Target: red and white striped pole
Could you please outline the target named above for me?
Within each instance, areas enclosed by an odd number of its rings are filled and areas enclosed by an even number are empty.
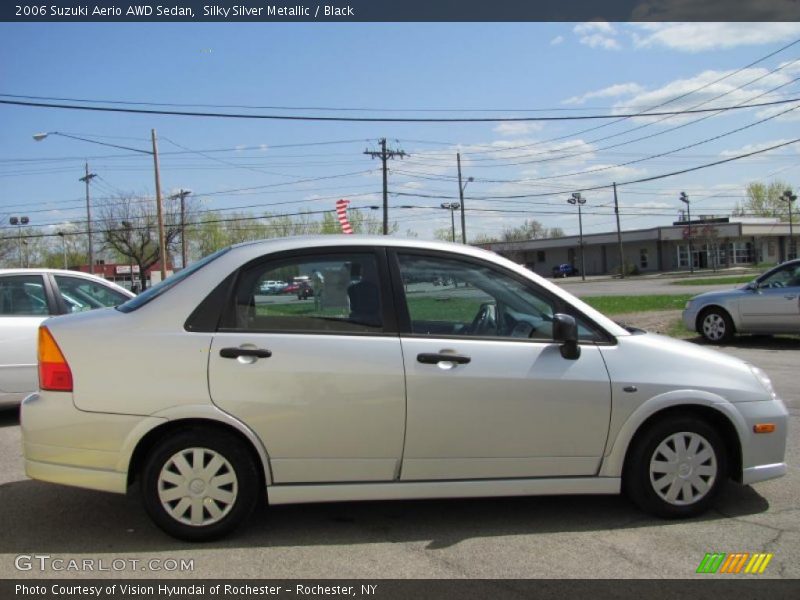
[[[344,234],[353,234],[354,232],[347,215],[347,211],[350,201],[345,199],[340,199],[336,201],[336,206],[337,218]]]

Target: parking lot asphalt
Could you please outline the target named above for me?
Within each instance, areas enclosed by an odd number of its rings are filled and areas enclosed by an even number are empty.
[[[795,372],[800,361],[800,341],[765,338],[745,338],[720,350],[759,365],[772,377],[778,392],[787,402],[791,415],[787,453],[788,476],[750,487],[731,484],[716,508],[701,518],[683,521],[664,521],[642,514],[621,496],[543,497],[499,499],[345,503],[277,507],[261,510],[235,535],[215,543],[196,545],[172,540],[151,524],[136,498],[36,482],[25,478],[20,447],[20,430],[16,410],[0,411],[0,516],[3,534],[0,538],[0,578],[83,577],[339,578],[692,578],[706,552],[771,552],[775,555],[762,577],[800,578],[800,492],[800,390]],[[103,561],[107,567],[114,559],[128,561],[121,571],[96,572],[16,570],[19,555],[45,555],[52,558]],[[142,570],[141,565],[152,559],[193,560],[192,572]]]

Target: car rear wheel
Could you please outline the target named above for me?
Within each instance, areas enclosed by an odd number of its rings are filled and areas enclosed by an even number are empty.
[[[699,320],[699,331],[703,338],[712,343],[719,344],[728,342],[733,338],[734,332],[734,326],[731,318],[725,310],[717,308],[710,308],[703,312]]]
[[[724,486],[727,474],[727,460],[724,443],[716,430],[704,421],[693,417],[672,417],[651,427],[639,437],[629,452],[623,483],[627,494],[642,510],[663,518],[692,517],[708,510]]]
[[[207,541],[225,536],[241,524],[254,508],[258,494],[260,477],[255,462],[248,451],[238,439],[227,433],[205,428],[185,430],[164,439],[151,450],[143,469],[143,500],[146,511],[156,524],[167,533],[177,538],[189,541]]]

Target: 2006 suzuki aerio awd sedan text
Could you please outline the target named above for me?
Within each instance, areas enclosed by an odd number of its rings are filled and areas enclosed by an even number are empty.
[[[121,493],[137,482],[148,514],[164,531],[186,540],[207,540],[229,533],[265,495],[270,504],[336,501],[555,494],[611,494],[623,491],[644,510],[665,517],[692,516],[709,508],[729,477],[746,485],[784,475],[787,411],[762,370],[721,353],[653,334],[626,330],[548,281],[505,259],[475,248],[379,237],[327,236],[246,243],[210,255],[119,307],[50,319],[39,330],[40,391],[23,401],[22,418],[26,471],[34,479]],[[315,290],[307,299],[262,293],[262,281],[291,281],[300,276]],[[115,373],[140,373],[140,385],[122,386]]]

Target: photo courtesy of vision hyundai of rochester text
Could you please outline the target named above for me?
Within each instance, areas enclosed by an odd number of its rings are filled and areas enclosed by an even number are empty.
[[[21,410],[26,472],[34,479],[119,493],[138,488],[148,514],[167,534],[198,542],[224,536],[246,521],[255,505],[339,501],[564,494],[625,494],[644,511],[666,518],[695,516],[711,507],[729,479],[747,485],[785,475],[787,410],[763,370],[708,348],[618,325],[556,285],[495,254],[466,246],[369,236],[323,236],[244,243],[210,255],[119,306],[48,319],[39,330],[39,391],[25,398]],[[147,386],[120,386],[114,372],[147,373]],[[276,283],[302,286],[308,293],[275,293]]]

